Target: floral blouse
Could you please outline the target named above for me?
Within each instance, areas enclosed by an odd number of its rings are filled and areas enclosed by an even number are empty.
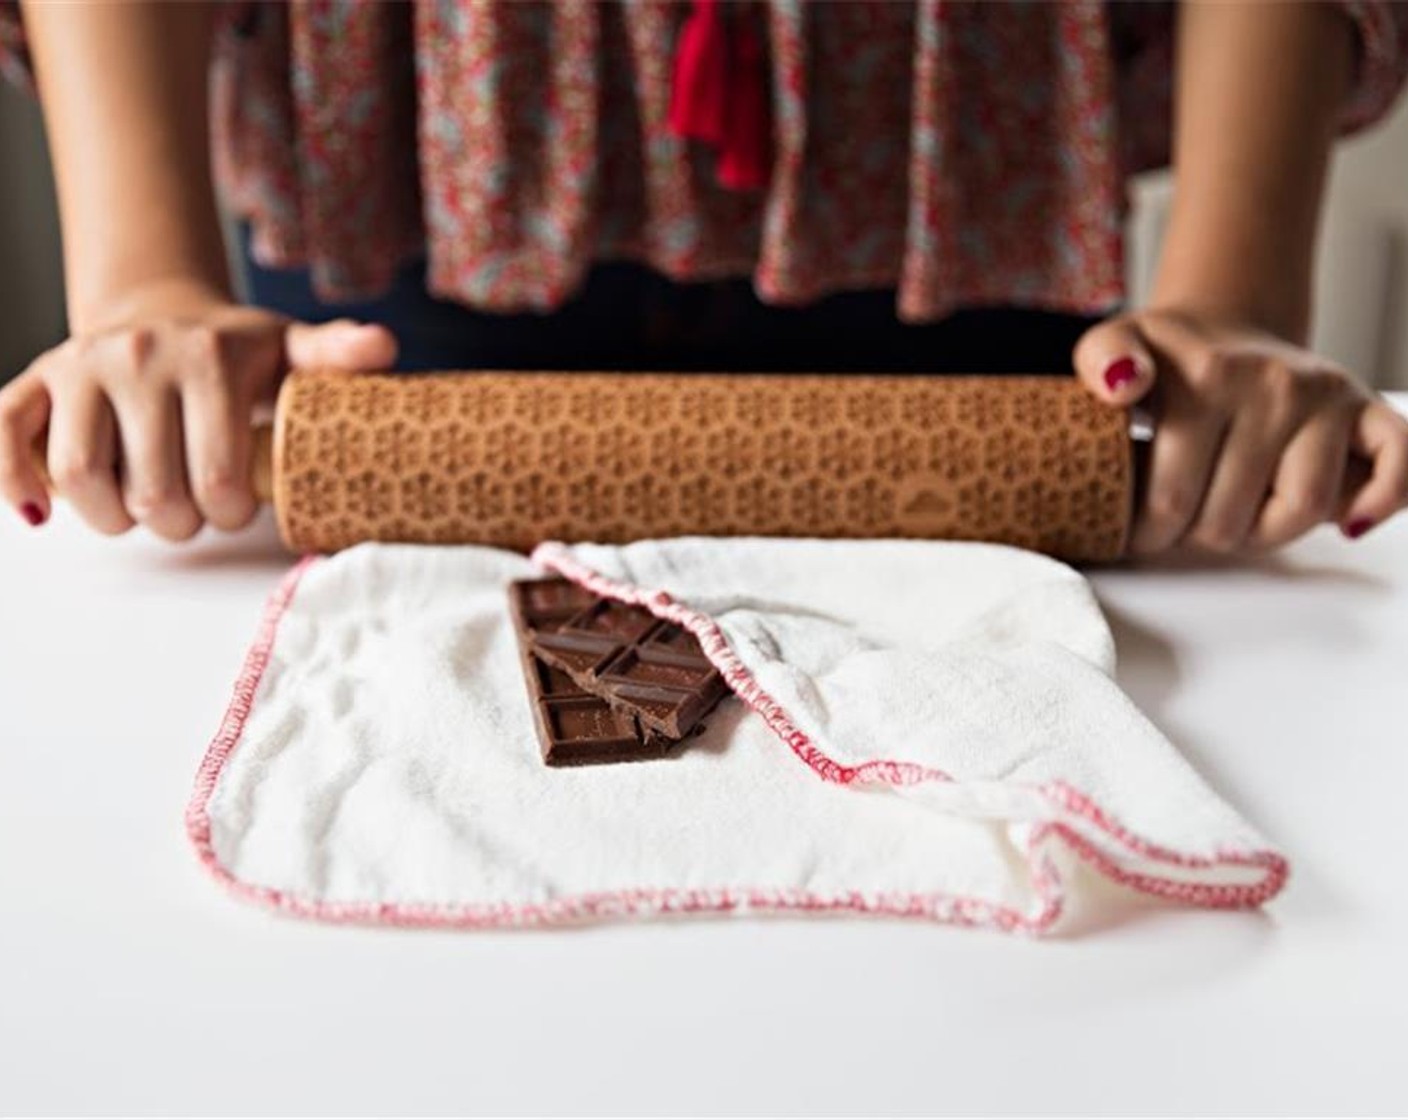
[[[252,223],[255,257],[268,266],[308,266],[321,297],[341,300],[376,295],[408,259],[424,256],[432,293],[487,310],[551,309],[570,297],[594,261],[632,259],[680,281],[749,275],[763,301],[796,305],[842,289],[895,288],[902,319],[933,320],[960,306],[1003,304],[1098,313],[1123,299],[1122,225],[1127,175],[1168,162],[1173,4],[745,0],[726,4],[678,0],[422,0],[409,6],[342,0],[296,0],[286,5],[225,3],[216,39],[213,114],[217,175],[227,204]],[[1348,131],[1385,113],[1408,75],[1408,5],[1381,0],[1336,0],[1358,32],[1357,80],[1342,117]],[[0,67],[25,80],[23,29],[14,3],[0,0]]]

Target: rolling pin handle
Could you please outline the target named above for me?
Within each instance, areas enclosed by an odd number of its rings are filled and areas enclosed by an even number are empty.
[[[252,431],[251,464],[250,483],[256,500],[262,504],[272,503],[274,494],[273,441],[273,426],[269,424],[256,424]]]

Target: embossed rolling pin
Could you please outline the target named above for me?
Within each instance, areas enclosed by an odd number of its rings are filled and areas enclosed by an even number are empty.
[[[305,371],[286,378],[279,397],[272,443],[272,494],[284,540],[295,550],[332,551],[365,540],[490,544],[525,550],[544,539],[617,541],[682,534],[961,538],[1010,543],[1070,559],[1110,560],[1124,552],[1134,493],[1128,415],[1096,402],[1073,378],[820,375],[477,373],[394,376]]]
[[[294,550],[328,552],[362,542],[480,543],[525,550],[546,539],[615,542],[683,534],[946,538],[1003,542],[1082,562],[1116,560],[1125,550],[1133,513],[1134,475],[1129,415],[1100,404],[1072,378],[1044,377],[466,372],[399,376],[308,370],[288,375],[279,393],[273,429],[256,431],[254,485],[262,500],[273,500],[283,540]]]

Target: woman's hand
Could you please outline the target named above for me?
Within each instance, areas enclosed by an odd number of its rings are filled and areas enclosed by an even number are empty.
[[[1144,400],[1154,411],[1156,427],[1145,490],[1134,528],[1131,550],[1146,555],[1176,548],[1224,553],[1272,549],[1288,543],[1324,521],[1336,521],[1347,536],[1356,537],[1408,506],[1408,421],[1332,363],[1264,331],[1178,311],[1153,309],[1108,320],[1087,331],[1073,355],[1079,376],[1096,397],[1118,407]]]
[[[214,17],[207,4],[47,4],[33,1],[24,6],[27,38],[38,81],[58,186],[69,318],[75,336],[42,357],[0,393],[0,497],[34,525],[48,518],[51,502],[32,450],[47,435],[47,470],[57,489],[96,530],[117,534],[140,522],[168,540],[188,539],[205,521],[227,530],[247,523],[256,508],[249,483],[251,410],[292,364],[382,368],[394,361],[395,342],[385,329],[341,322],[315,328],[237,304],[230,298],[223,239],[210,174],[208,87]]]
[[[338,366],[363,369],[387,368],[395,359],[395,340],[385,328],[341,321],[319,326],[296,323],[268,311],[241,306],[198,286],[166,285],[157,290],[133,294],[88,331],[47,352],[0,392],[0,496],[33,525],[48,519],[50,499],[33,450],[47,431],[46,466],[54,487],[96,531],[117,535],[140,523],[172,542],[188,539],[207,522],[223,530],[248,524],[257,507],[250,485],[251,419],[255,403],[270,399],[281,375],[292,366]]]
[[[1354,538],[1408,505],[1408,422],[1332,364],[1303,348],[1310,320],[1314,249],[1329,152],[1353,86],[1357,40],[1352,25],[1334,5],[1190,2],[1178,5],[1173,146],[1175,189],[1149,309],[1098,324],[1077,345],[1074,362],[1084,382],[1099,399],[1124,407],[1147,397],[1158,422],[1131,548],[1146,555],[1179,547],[1226,553],[1274,548],[1292,541],[1322,521],[1335,521]]]

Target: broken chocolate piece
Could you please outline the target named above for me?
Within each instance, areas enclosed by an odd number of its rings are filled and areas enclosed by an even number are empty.
[[[636,716],[644,727],[674,740],[692,733],[699,721],[729,691],[720,674],[707,659],[694,636],[672,623],[661,621],[642,608],[606,599],[597,599],[555,628],[545,627],[534,631],[531,646],[539,658],[568,673],[583,690],[603,698],[617,708]]]
[[[510,586],[510,603],[525,671],[525,677],[545,762],[554,766],[664,758],[676,745],[675,741],[643,726],[636,715],[582,689],[569,673],[541,658],[532,648],[531,639],[537,627],[554,628],[576,616],[597,599],[566,580],[521,581]]]

